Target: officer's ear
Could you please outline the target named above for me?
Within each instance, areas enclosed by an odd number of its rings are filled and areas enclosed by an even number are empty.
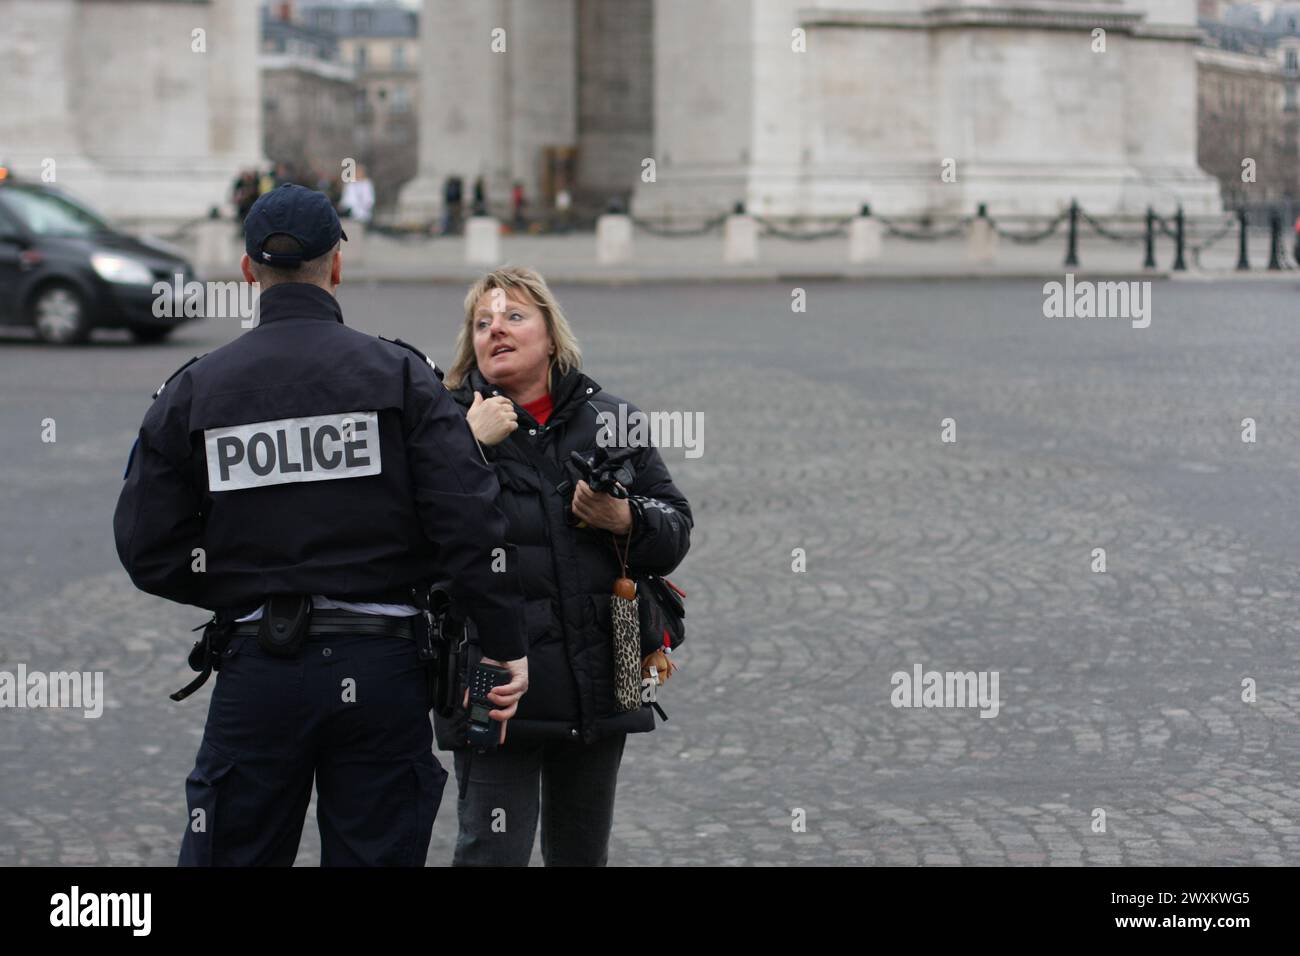
[[[242,255],[240,266],[241,272],[244,278],[248,283],[252,284],[258,282],[251,268],[251,260],[247,253]]]
[[[342,260],[341,249],[337,248],[333,254],[331,266],[330,280],[332,288],[335,288],[341,284],[341,266]]]

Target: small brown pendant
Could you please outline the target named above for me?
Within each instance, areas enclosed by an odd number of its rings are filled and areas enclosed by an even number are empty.
[[[615,580],[613,588],[613,594],[626,600],[633,600],[636,596],[636,584],[632,579],[625,577],[620,577]]]

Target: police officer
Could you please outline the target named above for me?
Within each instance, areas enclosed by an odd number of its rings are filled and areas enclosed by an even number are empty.
[[[503,731],[528,683],[519,581],[501,570],[506,522],[496,503],[499,486],[433,364],[413,348],[348,329],[334,294],[341,280],[341,223],[326,196],[287,184],[259,197],[246,218],[243,278],[260,284],[260,324],[234,341],[182,367],[156,393],[131,455],[113,523],[119,556],[135,585],[151,594],[215,611],[191,664],[205,673],[176,699],[200,684],[210,666],[219,671],[196,764],[186,783],[189,819],[180,854],[181,865],[292,865],[315,778],[323,865],[423,865],[446,775],[433,756],[426,671],[420,660],[420,588],[435,578],[451,578],[476,626],[485,660],[506,666],[512,680],[491,693]]]

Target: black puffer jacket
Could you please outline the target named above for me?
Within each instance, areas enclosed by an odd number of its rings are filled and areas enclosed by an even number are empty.
[[[563,375],[553,372],[550,387],[553,411],[543,427],[516,404],[519,426],[515,435],[484,451],[501,484],[500,506],[508,518],[508,540],[518,548],[518,568],[525,597],[530,686],[509,726],[507,742],[566,738],[590,742],[605,734],[653,730],[655,717],[649,705],[619,714],[615,704],[610,597],[619,568],[611,533],[566,523],[569,501],[514,442],[529,441],[575,480],[567,464],[571,451],[588,452],[596,448],[600,411],[617,415],[622,400],[605,392],[580,370]],[[667,574],[677,567],[688,551],[693,520],[688,502],[676,488],[658,450],[647,445],[634,454],[635,479],[630,491],[637,502],[628,558],[629,573]],[[452,396],[467,412],[476,390],[488,398],[501,393],[474,369]],[[448,750],[464,744],[464,714],[451,721],[435,719],[439,746]],[[625,415],[636,410],[627,404]]]

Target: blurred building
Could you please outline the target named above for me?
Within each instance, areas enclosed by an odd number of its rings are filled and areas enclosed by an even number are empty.
[[[983,201],[995,211],[1054,212],[1076,197],[1092,212],[1138,212],[1150,204],[1205,214],[1220,209],[1218,183],[1197,166],[1197,0],[684,0],[424,0],[420,175],[403,193],[402,211],[413,220],[437,216],[446,177],[484,178],[498,211],[514,179],[545,206],[561,184],[596,207],[612,196],[628,198],[639,215],[718,213],[738,201],[765,215],[848,215],[866,201],[882,212],[970,212]],[[1095,47],[1095,30],[1104,30],[1105,50]]]
[[[308,31],[335,38],[338,60],[349,67],[354,83],[355,121],[348,155],[364,165],[375,186],[378,207],[382,210],[394,205],[400,186],[412,178],[417,170],[420,75],[419,13],[392,0],[366,3],[331,0],[279,0],[272,4],[278,19],[287,19]]]
[[[1199,160],[1203,168],[1219,179],[1225,200],[1234,203],[1300,198],[1300,3],[1220,3],[1199,21],[1206,38],[1197,53],[1199,100]]]
[[[358,88],[354,68],[341,59],[338,40],[333,33],[292,21],[287,4],[263,8],[260,62],[262,78],[265,153],[273,163],[289,165],[303,177],[315,170],[310,186],[322,177],[339,178],[345,160],[354,157],[359,115]]]
[[[257,63],[258,8],[247,0],[116,0],[0,0],[0,159],[12,165],[17,175],[39,179],[45,170],[53,170],[55,184],[81,196],[111,218],[133,225],[164,226],[204,215],[210,207],[225,203],[234,172],[260,161],[261,109]]]

